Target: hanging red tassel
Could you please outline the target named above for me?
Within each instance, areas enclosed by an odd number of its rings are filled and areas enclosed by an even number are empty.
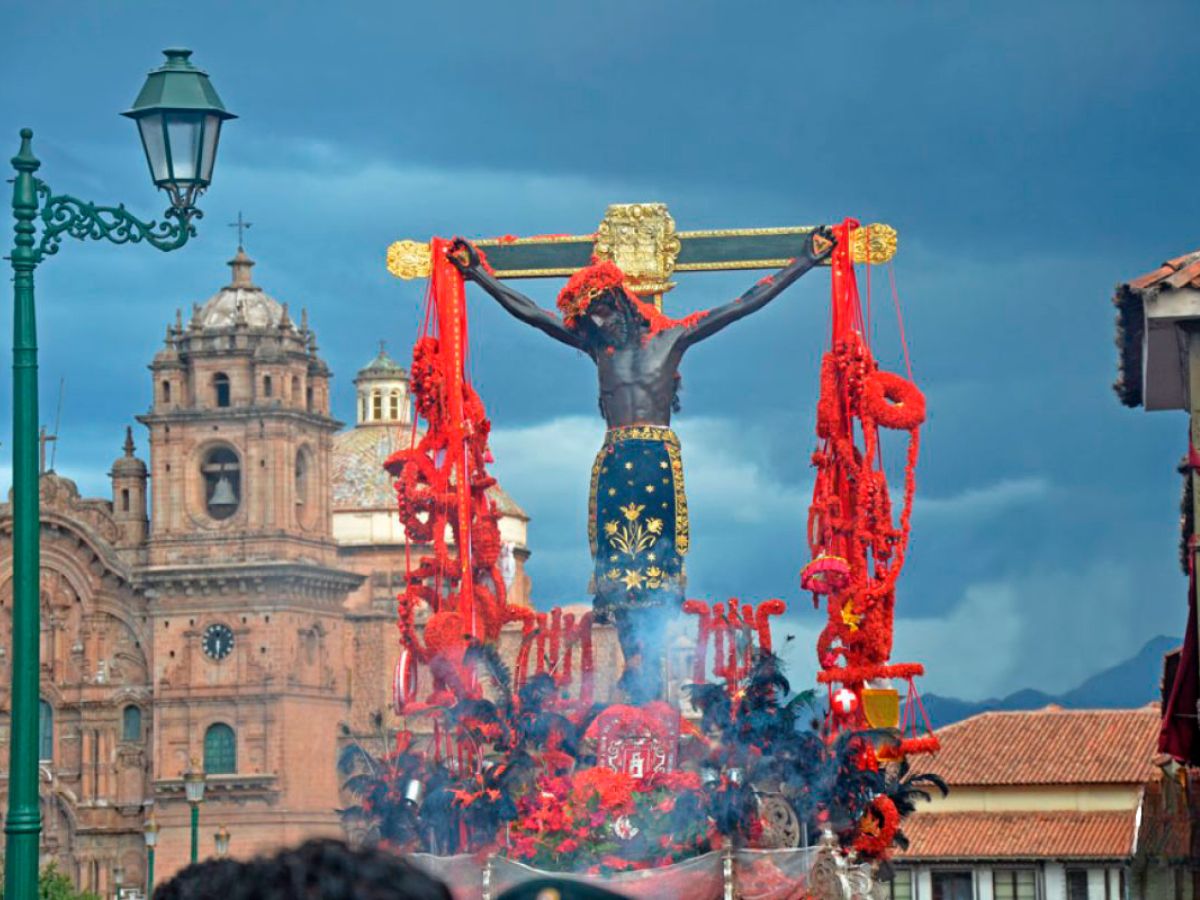
[[[903,566],[908,543],[919,443],[918,431],[925,418],[925,398],[911,381],[879,369],[866,340],[850,245],[850,234],[859,224],[850,219],[835,228],[837,243],[832,259],[832,342],[822,364],[817,420],[819,447],[812,459],[817,472],[809,521],[809,545],[814,561],[805,568],[802,582],[816,596],[825,594],[829,620],[818,640],[818,657],[823,670],[868,668],[885,664],[891,652],[895,584]],[[898,523],[894,525],[889,490],[880,459],[880,427],[904,430],[909,434],[903,501]]]

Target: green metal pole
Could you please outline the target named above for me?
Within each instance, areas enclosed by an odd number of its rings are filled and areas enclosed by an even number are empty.
[[[147,849],[147,866],[146,889],[146,897],[149,898],[153,895],[154,877],[154,870],[155,850],[152,846]]]
[[[194,802],[191,806],[191,863],[195,864],[198,860],[198,837],[199,815],[199,804]]]
[[[14,272],[14,324],[12,466],[13,488],[13,636],[8,810],[5,822],[6,847],[5,896],[17,900],[38,896],[38,861],[41,818],[38,800],[39,700],[39,484],[37,435],[38,399],[34,275],[37,259],[34,247],[34,220],[38,209],[34,173],[41,165],[31,151],[32,130],[22,129],[20,150],[12,160],[15,171],[13,202],[16,236],[10,259]]]

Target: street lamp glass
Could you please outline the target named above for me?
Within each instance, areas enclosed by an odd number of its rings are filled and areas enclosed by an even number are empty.
[[[222,121],[236,117],[227,111],[205,73],[190,62],[191,50],[174,48],[163,51],[168,59],[161,67],[150,72],[132,108],[123,114],[137,121],[152,178],[156,186],[168,192],[176,209],[189,209],[211,181]]]
[[[146,847],[152,849],[156,847],[159,827],[154,819],[149,819],[144,826],[144,838]]]
[[[190,770],[184,774],[184,783],[186,798],[189,803],[194,804],[202,803],[205,789],[205,774],[201,771]]]
[[[224,858],[228,853],[231,836],[229,831],[225,826],[221,826],[214,835],[216,854],[220,858]]]

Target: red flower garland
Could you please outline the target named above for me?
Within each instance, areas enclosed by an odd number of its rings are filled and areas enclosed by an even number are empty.
[[[837,579],[814,585],[828,591],[828,621],[818,640],[818,658],[823,669],[872,667],[886,663],[891,650],[895,587],[907,550],[919,442],[918,427],[924,418],[924,399],[914,385],[898,376],[880,372],[862,333],[862,316],[849,247],[849,234],[858,224],[849,219],[836,229],[838,241],[833,258],[833,343],[822,362],[816,429],[821,444],[812,461],[818,471],[809,518],[809,545],[814,559],[834,557],[844,561],[845,568]],[[905,428],[909,433],[903,506],[895,525],[886,477],[879,461],[879,430],[880,426]]]

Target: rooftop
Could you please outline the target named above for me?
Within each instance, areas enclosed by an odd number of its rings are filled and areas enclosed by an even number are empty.
[[[904,822],[902,829],[911,842],[909,850],[897,856],[901,859],[930,859],[951,860],[1059,858],[1076,859],[1118,859],[1133,856],[1137,812],[1131,809],[1126,811],[996,812],[916,813]]]
[[[938,730],[942,750],[931,759],[918,759],[917,767],[938,773],[952,786],[979,786],[1144,784],[1159,773],[1151,761],[1156,748],[1161,719],[1159,707],[1155,704],[1135,709],[1111,710],[1068,710],[1053,705],[1037,711],[983,713]]]

